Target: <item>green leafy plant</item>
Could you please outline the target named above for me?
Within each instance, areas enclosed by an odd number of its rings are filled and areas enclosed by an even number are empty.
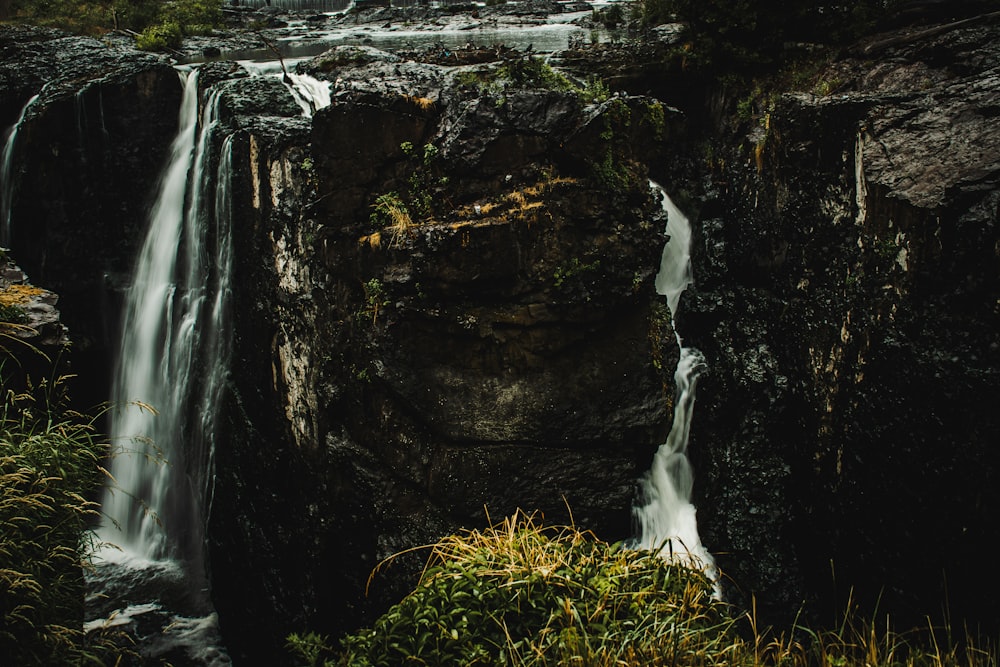
[[[377,278],[372,278],[364,284],[365,298],[365,306],[363,311],[358,314],[366,319],[370,317],[373,324],[377,321],[379,314],[383,308],[389,304],[389,300],[383,283]]]
[[[554,283],[557,288],[562,287],[570,278],[595,271],[600,267],[601,263],[599,259],[587,263],[581,262],[579,258],[575,257],[556,268],[553,275]]]
[[[581,99],[586,103],[600,103],[610,99],[610,90],[603,80],[595,76],[590,76],[583,87],[579,89],[578,93]]]
[[[434,215],[437,201],[445,199],[444,190],[449,178],[440,174],[437,165],[440,150],[435,145],[428,143],[418,150],[412,142],[405,141],[400,144],[400,149],[410,166],[405,197],[394,191],[378,195],[372,207],[373,211],[370,217],[373,226],[391,226],[393,233],[393,242],[398,242],[402,236],[409,233],[416,221],[430,218]]]
[[[175,22],[166,22],[147,27],[136,38],[136,45],[139,49],[151,51],[164,51],[170,49],[175,49],[181,45],[183,33],[179,24]]]
[[[428,565],[416,590],[367,629],[345,638],[340,656],[322,663],[346,665],[499,665],[616,664],[614,660],[650,660],[649,664],[666,664],[658,655],[680,657],[704,643],[725,642],[732,628],[722,605],[712,599],[712,585],[700,571],[670,563],[650,553],[627,550],[619,544],[608,544],[572,527],[543,528],[530,517],[520,513],[489,529],[448,537],[433,546]],[[316,634],[289,641],[308,664],[316,664],[325,647],[316,645]]]
[[[397,192],[389,192],[378,195],[372,205],[372,211],[370,218],[372,225],[380,227],[390,227],[393,232],[393,240],[397,241],[403,235],[408,233],[413,224],[408,207]]]
[[[495,105],[499,107],[506,103],[505,89],[511,86],[528,89],[547,90],[575,93],[586,103],[604,102],[610,97],[610,92],[603,80],[597,77],[590,77],[585,84],[580,85],[539,58],[529,55],[525,57],[510,58],[502,65],[494,69],[485,69],[477,71],[464,71],[456,75],[456,82],[463,87],[471,87],[495,96]]]

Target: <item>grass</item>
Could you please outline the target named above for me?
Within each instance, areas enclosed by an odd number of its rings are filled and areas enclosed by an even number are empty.
[[[973,667],[997,664],[995,647],[977,647],[972,637],[956,643],[941,629],[899,634],[887,628],[888,620],[864,620],[849,610],[835,629],[813,630],[797,625],[784,632],[758,626],[755,609],[743,614],[712,597],[713,584],[700,570],[647,553],[604,542],[572,526],[544,527],[528,515],[518,513],[491,527],[450,536],[431,546],[427,564],[415,590],[368,628],[344,638],[336,651],[325,637],[315,633],[288,636],[288,648],[310,667],[405,665],[501,665],[544,667],[558,665],[593,667],[726,666],[749,667],[768,666]]]
[[[371,221],[373,225],[388,227],[392,234],[390,245],[396,244],[405,236],[410,234],[414,225],[407,206],[397,192],[390,192],[379,195],[372,206]],[[381,242],[381,233],[375,242],[370,236],[364,238],[374,247],[378,247]]]
[[[17,665],[51,665],[101,664],[113,651],[110,638],[102,635],[85,636],[82,629],[83,597],[83,570],[92,547],[86,529],[97,516],[98,505],[90,499],[105,480],[99,461],[107,454],[108,446],[95,437],[94,419],[66,409],[65,379],[30,385],[21,393],[3,383],[0,410],[0,655]]]

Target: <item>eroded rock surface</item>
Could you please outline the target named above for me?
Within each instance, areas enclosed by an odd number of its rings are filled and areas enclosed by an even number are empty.
[[[725,153],[701,185],[695,256],[696,287],[683,302],[679,326],[687,341],[705,351],[711,370],[702,380],[692,441],[704,538],[732,579],[734,600],[757,594],[760,608],[784,617],[795,613],[803,600],[820,600],[814,609],[832,608],[836,586],[842,601],[853,586],[856,599],[871,603],[881,595],[881,608],[907,628],[949,598],[952,615],[988,624],[997,622],[992,600],[998,577],[970,566],[995,538],[997,454],[1000,351],[996,338],[1000,298],[997,241],[1000,164],[997,22],[986,19],[887,47],[876,58],[848,57],[833,63],[819,79],[833,94],[786,94],[735,151]]]
[[[664,240],[662,211],[646,183],[648,174],[663,183],[694,222],[695,285],[682,300],[678,329],[706,355],[710,370],[701,378],[691,446],[703,543],[720,557],[730,599],[740,604],[756,594],[761,615],[790,621],[804,599],[832,609],[831,560],[838,585],[855,586],[859,600],[877,597],[906,625],[939,607],[946,579],[953,612],[973,622],[995,623],[996,577],[974,566],[997,538],[998,344],[998,53],[995,18],[874,40],[830,63],[814,90],[781,96],[751,119],[739,118],[726,88],[662,66],[663,44],[611,65],[618,87],[664,98],[622,96],[591,106],[572,93],[507,83],[495,75],[523,58],[501,47],[414,58],[343,46],[297,69],[330,81],[333,104],[309,118],[279,77],[257,78],[232,61],[204,65],[200,85],[220,91],[220,133],[232,136],[234,179],[233,363],[223,406],[209,534],[213,592],[234,659],[281,659],[284,633],[309,629],[334,633],[359,626],[399,596],[423,562],[420,553],[401,558],[366,591],[368,575],[383,557],[521,507],[576,522],[610,539],[627,536],[634,486],[669,426],[676,349],[672,321],[651,286]],[[32,276],[56,290],[80,350],[103,348],[103,378],[120,295],[145,226],[145,208],[177,124],[178,74],[161,60],[50,32],[2,28],[1,113],[7,127],[36,92],[40,103],[26,115],[18,164],[13,244]],[[585,74],[587,60],[569,52],[562,60]],[[52,64],[56,46],[75,62]]]
[[[224,84],[222,116],[233,122],[238,214],[233,399],[225,408],[233,440],[220,449],[212,525],[214,594],[235,655],[275,650],[273,628],[323,624],[327,631],[355,627],[404,592],[423,556],[404,557],[364,595],[369,573],[382,558],[518,508],[543,511],[551,521],[574,519],[610,538],[627,537],[634,486],[669,426],[675,350],[669,316],[651,286],[664,241],[662,208],[648,186],[645,162],[679,126],[680,115],[647,98],[623,98],[588,107],[573,93],[471,83],[463,68],[402,61],[395,57],[344,46],[299,68],[330,80],[333,103],[311,118],[266,116],[284,106],[267,103],[252,113],[264,84],[238,79]],[[275,613],[260,611],[261,591],[246,588],[245,579],[262,573],[269,583],[263,595]]]

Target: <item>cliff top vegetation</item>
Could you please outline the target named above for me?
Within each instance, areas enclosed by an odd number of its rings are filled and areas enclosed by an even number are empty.
[[[568,665],[599,666],[718,665],[752,667],[771,665],[970,666],[996,664],[990,648],[977,648],[974,639],[953,637],[950,630],[931,628],[905,634],[894,633],[888,621],[864,621],[849,608],[833,629],[818,631],[797,625],[786,633],[759,626],[754,611],[739,613],[713,596],[714,584],[696,565],[660,557],[655,552],[631,550],[619,543],[609,544],[571,526],[546,526],[520,512],[488,528],[450,536],[431,546],[428,563],[415,590],[368,627],[343,639],[338,652],[318,633],[289,635],[288,648],[309,667],[402,665]]]
[[[136,33],[138,47],[153,50],[176,47],[184,35],[207,34],[222,22],[222,0],[0,0],[0,21],[19,21],[63,29],[80,34],[99,35],[116,29]]]

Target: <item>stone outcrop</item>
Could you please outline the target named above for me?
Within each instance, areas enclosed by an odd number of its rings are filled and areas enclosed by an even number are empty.
[[[728,149],[716,153],[702,183],[690,183],[688,208],[698,214],[694,255],[696,285],[682,302],[679,326],[687,342],[704,351],[711,369],[701,381],[692,444],[703,539],[732,581],[729,594],[739,603],[756,594],[761,612],[789,620],[805,600],[818,603],[810,610],[827,611],[854,590],[855,599],[869,605],[881,596],[881,609],[907,628],[949,603],[952,618],[996,625],[997,576],[973,566],[997,538],[995,481],[998,471],[1000,352],[995,333],[1000,324],[997,238],[1000,167],[1000,68],[996,21],[988,18],[906,39],[873,38],[820,73],[814,93],[786,94],[739,128]]]
[[[31,284],[26,275],[14,262],[6,251],[0,251],[0,377],[0,383],[5,391],[22,391],[26,386],[26,380],[33,385],[49,379],[61,360],[60,356],[69,342],[68,329],[63,325],[57,308],[58,296],[50,291]]]
[[[403,557],[365,593],[370,570],[384,557],[517,509],[540,510],[552,521],[574,520],[611,538],[627,537],[634,485],[667,430],[672,389],[670,373],[676,360],[668,314],[651,287],[662,246],[663,211],[649,190],[643,161],[677,129],[678,115],[651,99],[623,98],[588,108],[572,93],[463,84],[453,68],[407,62],[344,48],[303,67],[334,81],[333,104],[309,119],[238,115],[234,157],[238,170],[236,336],[232,403],[225,407],[234,441],[220,449],[212,522],[214,594],[235,655],[274,649],[275,630],[322,625],[326,631],[355,627],[404,592],[424,555]],[[245,587],[247,577],[262,575],[275,613],[261,611],[262,591]]]
[[[663,99],[624,95],[590,106],[572,93],[513,83],[499,74],[533,66],[505,49],[415,60],[360,47],[340,47],[299,69],[332,82],[333,104],[308,118],[279,78],[256,78],[229,61],[204,66],[200,85],[220,87],[221,133],[232,135],[234,178],[233,362],[221,418],[209,536],[213,593],[234,658],[282,659],[281,638],[290,630],[342,631],[362,624],[400,595],[424,561],[419,551],[395,559],[368,583],[368,574],[387,556],[520,507],[583,526],[611,539],[627,536],[634,486],[669,426],[676,354],[672,321],[651,286],[662,248],[663,214],[645,179],[660,181],[693,220],[695,284],[681,301],[678,330],[707,356],[690,443],[703,543],[718,556],[734,603],[756,596],[763,619],[791,620],[804,600],[831,610],[836,586],[854,586],[858,601],[876,598],[905,625],[938,608],[947,591],[954,617],[995,624],[996,576],[973,566],[997,538],[998,344],[998,53],[995,17],[873,39],[827,64],[811,91],[774,96],[741,116],[728,88],[672,68],[656,76],[664,46],[639,51],[639,64],[624,62],[616,85]],[[0,120],[8,127],[34,93],[41,96],[21,127],[16,190],[13,247],[33,278],[57,291],[77,349],[89,362],[94,401],[102,399],[119,299],[144,229],[148,199],[176,128],[177,72],[160,59],[53,32],[0,29]],[[581,54],[568,53],[563,62],[586,69]]]
[[[180,88],[176,71],[159,58],[129,49],[112,47],[96,39],[70,36],[51,30],[6,25],[0,33],[0,127],[12,126],[33,95],[39,96],[25,112],[13,151],[11,218],[14,222],[9,243],[31,277],[62,296],[62,317],[73,333],[75,370],[94,381],[92,394],[84,399],[89,406],[107,398],[120,310],[119,301],[145,230],[150,195],[176,130]]]

